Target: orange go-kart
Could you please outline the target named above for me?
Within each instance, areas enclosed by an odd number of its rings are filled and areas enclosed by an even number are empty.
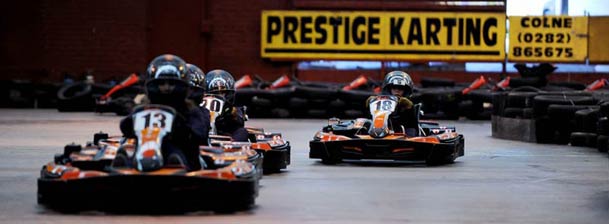
[[[370,112],[372,119],[360,118],[344,122],[336,118],[330,118],[329,124],[316,133],[310,144],[310,158],[319,159],[325,164],[335,164],[347,159],[357,160],[368,159],[423,161],[430,165],[435,165],[454,162],[456,158],[464,155],[464,136],[457,133],[455,127],[444,127],[435,122],[419,120],[420,104],[414,105],[413,114],[417,129],[412,137],[407,135],[404,127],[400,126],[401,132],[394,132],[395,128],[391,127],[390,118],[396,109],[398,102],[398,98],[394,96],[376,96],[369,101]]]
[[[63,154],[57,154],[54,160],[43,166],[38,181],[38,203],[50,208],[65,211],[99,210],[122,213],[142,212],[149,213],[182,212],[196,210],[231,211],[246,209],[253,205],[258,194],[259,173],[255,163],[261,159],[257,153],[246,148],[234,149],[216,153],[210,162],[223,165],[211,167],[203,163],[203,170],[187,170],[182,158],[170,155],[166,159],[161,152],[164,137],[172,134],[172,125],[176,114],[172,108],[160,105],[137,106],[132,116],[136,138],[110,137],[103,133],[96,134],[93,142],[84,147],[74,144],[65,146]],[[201,148],[201,159],[209,155],[209,150]],[[231,158],[231,163],[225,163],[225,158]]]
[[[200,106],[205,107],[210,111],[210,119],[211,127],[210,144],[213,146],[217,146],[225,148],[230,148],[236,146],[240,146],[247,147],[260,153],[263,157],[262,168],[265,173],[274,173],[279,172],[290,164],[290,153],[291,149],[289,141],[284,140],[281,133],[273,132],[265,132],[263,128],[246,127],[248,134],[248,142],[238,142],[234,141],[228,136],[217,135],[215,124],[216,119],[223,113],[226,103],[223,97],[218,95],[206,95],[203,100]]]

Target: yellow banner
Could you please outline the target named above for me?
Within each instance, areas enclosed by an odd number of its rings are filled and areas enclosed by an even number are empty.
[[[261,21],[261,54],[262,58],[281,59],[311,59],[366,60],[456,61],[502,61],[505,57],[505,15],[501,13],[460,13],[438,12],[431,13],[415,12],[377,12],[355,11],[351,12],[339,11],[263,11]]]
[[[587,56],[588,17],[554,16],[537,16],[515,17],[509,17],[509,40],[508,61],[514,61],[537,62],[584,62]]]

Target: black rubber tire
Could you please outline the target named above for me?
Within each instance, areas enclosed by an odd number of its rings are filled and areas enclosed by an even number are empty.
[[[333,108],[340,109],[344,108],[346,105],[347,104],[343,101],[339,99],[337,99],[330,101],[328,104],[329,108]]]
[[[556,104],[552,104],[548,106],[547,111],[547,115],[552,119],[553,119],[558,122],[565,121],[571,121],[575,122],[575,115],[577,111],[582,110],[590,109],[596,107],[592,105],[566,105]]]
[[[596,133],[578,132],[574,132],[570,134],[570,140],[571,146],[578,146],[591,147],[595,148],[596,147],[597,139],[597,135]]]
[[[554,126],[555,124],[551,122],[551,120],[546,116],[542,116],[544,117],[539,117],[535,119],[536,135],[536,142],[539,143],[554,143],[556,134],[556,129]]]
[[[273,103],[277,105],[285,105],[289,99],[293,96],[294,96],[295,87],[284,87],[286,88],[282,88],[271,90],[266,91],[269,92],[271,97],[268,99],[272,99]]]
[[[597,132],[597,125],[599,117],[599,109],[597,108],[588,108],[590,109],[585,109],[576,111],[574,116],[575,118],[576,127],[576,131],[595,133]]]
[[[288,100],[288,107],[292,110],[306,108],[308,104],[309,101],[305,98],[297,97],[293,97]]]
[[[493,106],[492,115],[499,116],[503,116],[504,111],[506,107],[507,99],[508,92],[498,92],[493,94],[492,104]]]
[[[322,158],[321,161],[322,164],[329,165],[334,165],[342,162],[342,159],[332,158]]]
[[[427,77],[423,77],[420,82],[422,88],[437,87],[454,87],[455,85],[455,81],[450,79],[436,78]]]
[[[513,92],[540,92],[542,91],[538,88],[531,86],[519,86],[521,87],[514,88],[510,91]]]
[[[539,88],[543,91],[541,92],[566,92],[577,91],[568,87],[558,86],[551,86],[547,85],[549,86],[544,86]]]
[[[473,101],[488,102],[492,102],[494,93],[487,89],[477,89],[470,92],[466,95],[465,94],[465,98],[470,99]]]
[[[308,112],[307,113],[309,118],[327,118],[328,116],[326,110],[322,109],[310,109],[306,111]]]
[[[607,117],[600,117],[597,123],[597,133],[600,135],[609,135],[609,118]]]
[[[506,103],[507,107],[524,108],[532,108],[533,106],[533,99],[537,94],[538,96],[537,92],[509,92],[507,96],[507,101]]]
[[[345,110],[344,113],[345,118],[360,118],[364,117],[364,112],[362,110],[358,110],[348,109],[350,110]]]
[[[271,111],[272,117],[281,118],[286,118],[290,117],[291,114],[289,110],[284,108],[273,108]]]
[[[511,88],[515,88],[525,86],[541,87],[546,85],[548,81],[544,78],[540,77],[514,77],[510,79],[509,85]]]
[[[35,105],[35,92],[36,90],[34,85],[31,81],[27,80],[9,80],[5,81],[0,81],[0,107],[21,108],[33,108]]]
[[[561,144],[568,144],[570,134],[576,130],[577,126],[575,120],[575,112],[582,109],[586,109],[590,106],[584,105],[559,105],[553,104],[548,107],[548,116],[556,129],[557,133],[557,136],[554,143]]]
[[[564,105],[593,105],[597,102],[591,97],[587,96],[578,96],[556,95],[538,95],[533,98],[533,104],[534,112],[536,116],[542,116],[547,114],[547,110],[549,105],[553,104]]]
[[[107,133],[101,132],[99,132],[94,134],[93,143],[94,145],[98,145],[99,141],[102,140],[108,139],[109,135]]]
[[[57,97],[56,95],[59,90],[61,86],[61,84],[57,83],[39,83],[34,85],[35,90],[34,94],[36,105],[34,105],[38,108],[56,108],[57,106]]]
[[[72,143],[73,144],[69,144],[65,146],[64,147],[64,151],[63,155],[64,157],[69,158],[70,154],[74,152],[80,152],[82,150],[82,146],[78,144]]]
[[[328,103],[327,112],[327,116],[330,117],[342,117],[343,115],[343,111],[345,111],[345,109],[346,103],[339,99],[334,99],[336,100],[333,100]]]
[[[525,119],[530,119],[534,118],[534,112],[532,108],[523,108],[523,114],[522,118]]]
[[[273,102],[269,99],[256,96],[251,99],[251,105],[255,107],[269,108],[273,106]]]
[[[93,90],[92,85],[88,84],[84,82],[78,82],[70,84],[61,87],[57,93],[57,100],[58,98],[57,107],[58,111],[62,112],[83,111],[92,111],[95,107],[95,101],[93,97]]]
[[[235,105],[250,105],[253,97],[259,95],[257,94],[263,90],[249,87],[247,88],[241,88],[236,90],[235,95]]]
[[[607,152],[609,149],[609,136],[605,135],[598,135],[597,138],[597,148],[599,152]]]
[[[321,87],[303,86],[296,86],[294,92],[294,96],[306,98],[317,98],[328,99],[336,97],[338,90],[339,89],[326,87],[326,88]]]
[[[549,81],[548,86],[553,86],[566,87],[572,90],[584,90],[586,87],[586,85],[582,83],[576,82],[550,82]]]
[[[347,102],[351,104],[364,105],[366,101],[370,96],[375,95],[377,95],[375,93],[371,91],[351,90],[347,91],[342,90],[338,91],[339,100],[340,99],[345,102]]]
[[[591,92],[581,91],[573,91],[569,90],[567,91],[541,91],[540,90],[539,95],[549,95],[565,97],[578,96],[584,96],[591,97],[593,96]]]
[[[429,114],[425,116],[427,117],[437,119],[459,119],[459,114],[458,105],[462,98],[462,94],[460,89],[456,88],[429,88],[427,89],[422,89],[421,92],[422,94],[421,99],[423,107],[422,110]]]
[[[605,117],[609,116],[609,101],[604,101],[599,104],[600,106],[600,117]]]
[[[522,118],[524,117],[523,112],[523,108],[515,108],[507,107],[509,108],[505,108],[503,113],[503,117],[514,118]]]

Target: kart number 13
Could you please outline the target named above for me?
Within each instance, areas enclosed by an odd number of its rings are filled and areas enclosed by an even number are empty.
[[[143,111],[135,115],[134,129],[135,131],[143,130],[146,128],[159,128],[166,131],[170,131],[172,124],[174,118],[172,114],[162,111],[151,111]]]

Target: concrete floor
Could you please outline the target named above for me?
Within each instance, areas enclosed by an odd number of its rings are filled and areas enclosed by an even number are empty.
[[[248,125],[282,132],[292,145],[292,163],[286,172],[263,177],[255,209],[246,212],[219,215],[204,213],[198,213],[175,216],[108,215],[96,212],[73,215],[65,215],[44,209],[36,204],[36,181],[41,166],[52,159],[53,154],[61,152],[63,145],[72,142],[83,143],[91,139],[94,132],[101,131],[117,134],[119,117],[112,115],[96,115],[92,113],[59,113],[54,110],[28,110],[0,109],[0,207],[0,223],[203,223],[453,223],[609,223],[609,160],[607,154],[599,154],[596,149],[555,145],[542,145],[490,138],[490,121],[445,121],[441,123],[455,126],[466,138],[465,155],[454,164],[436,167],[427,167],[421,164],[401,163],[364,162],[327,166],[308,158],[308,142],[316,131],[325,124],[326,120],[252,119]]]

